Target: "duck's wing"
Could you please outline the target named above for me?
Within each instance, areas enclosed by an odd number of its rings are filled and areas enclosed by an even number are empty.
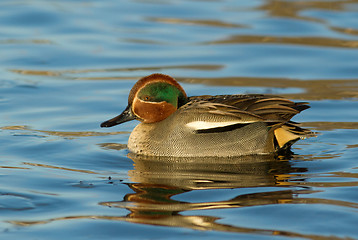
[[[316,134],[307,129],[300,128],[298,123],[290,121],[293,116],[306,109],[309,107],[306,102],[294,102],[281,97],[268,95],[228,95],[206,96],[197,96],[189,98],[190,101],[195,102],[206,102],[206,106],[211,106],[214,110],[210,112],[212,113],[237,116],[237,121],[242,123],[229,124],[224,128],[217,127],[211,130],[218,131],[222,129],[232,128],[246,124],[257,122],[265,122],[269,129],[274,131],[275,145],[276,149],[288,149],[293,143],[299,139],[314,136]]]
[[[197,99],[193,99],[189,102],[180,108],[180,113],[185,115],[187,119],[191,119],[191,121],[186,123],[186,126],[192,129],[198,133],[204,133],[221,132],[234,130],[248,125],[254,123],[262,122],[271,127],[281,125],[285,123],[285,121],[277,120],[266,119],[256,114],[238,109],[237,107],[221,103],[214,102],[203,100],[199,98]]]
[[[294,102],[290,100],[277,96],[265,95],[255,95],[223,95],[211,96],[207,95],[190,97],[189,100],[192,101],[205,101],[213,103],[219,103],[225,105],[234,107],[239,110],[245,112],[259,116],[267,120],[289,121],[293,116],[306,109],[309,108],[308,103],[304,102]]]

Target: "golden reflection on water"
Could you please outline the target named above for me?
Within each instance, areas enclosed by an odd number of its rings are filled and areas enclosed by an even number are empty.
[[[264,235],[296,237],[308,239],[319,240],[328,239],[319,235],[307,234],[303,234],[287,231],[275,230],[259,229],[240,227],[235,227],[230,225],[224,224],[219,224],[215,222],[220,219],[219,218],[208,216],[179,216],[175,215],[163,217],[148,216],[147,219],[142,219],[125,217],[114,216],[92,215],[86,215],[84,216],[73,216],[54,218],[48,220],[42,221],[8,221],[9,223],[14,224],[20,226],[31,226],[41,224],[45,224],[57,221],[80,220],[100,220],[121,221],[125,221],[135,223],[155,225],[173,227],[179,227],[189,228],[197,230],[212,230],[228,232],[241,233],[255,233]],[[343,238],[336,237],[332,237],[328,238],[334,240],[343,239]],[[148,220],[152,220],[149,224]]]
[[[272,17],[289,18],[296,19],[313,22],[317,22],[327,24],[324,20],[319,18],[313,17],[302,16],[301,13],[305,11],[310,11],[314,10],[319,11],[333,11],[348,12],[349,10],[348,4],[357,4],[358,2],[357,0],[349,0],[327,1],[296,1],[274,0],[263,1],[263,4],[255,9],[267,12],[267,16],[268,15]],[[339,28],[329,27],[331,30],[341,32],[350,32],[349,28]]]
[[[305,91],[301,93],[281,94],[280,95],[293,99],[320,100],[330,99],[331,100],[336,100],[348,98],[358,98],[358,79],[347,80],[345,79],[330,80],[326,79],[316,80],[304,80],[277,78],[264,78],[242,77],[225,77],[221,78],[178,78],[179,81],[192,83],[212,85],[229,86],[256,87],[288,88],[299,88]]]
[[[156,71],[168,69],[190,69],[195,70],[212,71],[220,69],[224,67],[222,65],[206,64],[193,64],[189,65],[175,65],[152,67],[144,67],[122,68],[117,68],[95,69],[69,70],[59,70],[55,71],[47,70],[42,70],[20,69],[9,69],[11,72],[23,75],[37,75],[56,76],[68,74],[94,73],[99,72],[122,72],[145,71]],[[123,77],[120,79],[138,79],[135,77]]]
[[[273,36],[262,36],[238,35],[236,36],[230,36],[229,38],[225,39],[207,42],[206,44],[253,44],[257,43],[262,44],[278,44],[283,45],[287,44],[298,45],[302,45],[314,47],[323,47],[354,48],[358,48],[358,41],[352,40],[348,40],[323,37],[295,37]],[[352,32],[352,30],[343,30],[348,31]]]
[[[331,26],[333,27],[330,27],[331,30],[342,33],[352,35],[358,35],[358,29],[347,28],[335,27]]]
[[[73,131],[69,132],[61,131],[57,131],[37,130],[31,129],[30,127],[23,125],[16,125],[14,126],[8,126],[0,127],[0,129],[5,130],[13,130],[26,131],[30,131],[32,135],[34,133],[40,133],[36,136],[43,136],[40,134],[45,134],[47,135],[63,137],[71,139],[72,138],[82,137],[103,136],[111,135],[126,134],[131,133],[126,131],[118,132],[103,132],[85,131],[77,132]]]
[[[45,164],[34,163],[28,162],[23,162],[24,165],[32,166],[37,167],[48,168],[61,170],[77,172],[91,174],[98,174],[98,173],[93,171],[87,170],[75,169],[71,168],[61,167]]]
[[[335,0],[329,1],[296,1],[274,0],[269,0],[265,1],[264,0],[262,5],[255,9],[262,11],[267,11],[269,16],[282,17],[287,17],[299,19],[306,19],[300,16],[300,12],[314,9],[319,10],[342,11],[348,11],[347,6],[349,4],[353,4],[358,3],[358,0],[339,0],[333,1]],[[312,20],[309,17],[308,20]]]
[[[287,94],[279,94],[292,99],[321,100],[329,99],[332,100],[337,100],[351,98],[358,98],[358,79],[331,79],[309,80],[305,80],[282,78],[243,77],[231,77],[209,78],[187,77],[178,77],[174,76],[178,81],[193,84],[201,84],[219,86],[255,87],[284,88],[295,88],[302,89],[304,92]],[[111,72],[130,71],[127,69],[95,69],[79,70],[53,71],[18,70],[11,70],[16,73],[28,75],[43,75],[55,77],[56,76],[69,74],[67,78],[75,80],[137,80],[144,76],[130,77],[115,77],[82,77],[71,76],[71,74],[87,73],[96,72]],[[215,70],[221,67],[216,65],[201,65],[191,67],[205,68]],[[181,67],[185,68],[188,66],[178,66],[164,67],[160,67],[152,68],[151,70],[159,71],[163,69]]]
[[[235,28],[247,28],[247,26],[245,25],[231,23],[217,20],[209,20],[211,19],[203,20],[204,19],[198,20],[190,19],[170,18],[156,18],[152,17],[146,19],[149,21],[164,23],[175,24],[194,25],[199,25],[215,27]]]

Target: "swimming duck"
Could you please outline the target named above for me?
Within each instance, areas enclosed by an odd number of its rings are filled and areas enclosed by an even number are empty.
[[[290,121],[293,116],[310,107],[304,102],[294,102],[277,96],[252,94],[246,95],[222,95],[212,96],[208,95],[187,97],[184,90],[175,79],[167,75],[156,73],[142,78],[136,82],[129,94],[127,108],[119,115],[102,123],[100,127],[109,127],[136,119],[142,122],[133,129],[128,141],[128,149],[133,153],[150,156],[191,157],[205,157],[209,156],[220,157],[228,157],[255,154],[268,154],[287,150],[296,141],[312,134],[309,130],[298,127],[297,123]]]

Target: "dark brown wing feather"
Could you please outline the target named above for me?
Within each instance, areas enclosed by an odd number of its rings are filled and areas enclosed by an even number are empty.
[[[211,96],[207,95],[199,96],[194,96],[189,98],[190,101],[195,100],[202,100],[214,103],[218,103],[226,105],[232,106],[242,111],[246,111],[252,114],[257,115],[267,120],[289,121],[293,116],[309,107],[306,102],[298,102],[296,103],[287,99],[278,96],[250,94],[251,95],[221,95]]]

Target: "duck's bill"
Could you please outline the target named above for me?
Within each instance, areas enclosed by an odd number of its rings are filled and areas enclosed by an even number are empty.
[[[127,106],[127,108],[119,115],[113,118],[102,123],[101,124],[100,126],[103,127],[111,127],[122,123],[136,119],[135,115],[132,112],[129,106]]]

